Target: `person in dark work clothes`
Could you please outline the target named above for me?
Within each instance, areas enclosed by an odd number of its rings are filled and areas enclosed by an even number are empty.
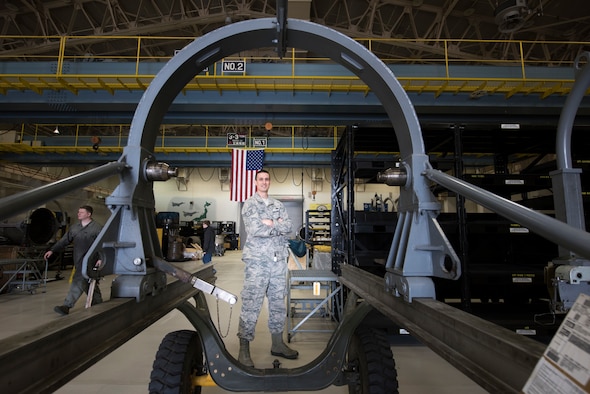
[[[214,229],[210,227],[210,220],[204,220],[202,224],[204,232],[203,233],[203,242],[202,246],[203,252],[203,263],[210,263],[215,252],[216,247],[215,242],[215,233]]]
[[[68,232],[45,253],[44,258],[47,259],[56,252],[59,252],[72,242],[73,246],[74,273],[70,287],[63,304],[54,308],[56,312],[62,315],[67,315],[72,308],[83,293],[88,293],[89,287],[89,282],[82,274],[82,266],[83,260],[89,248],[102,230],[102,225],[92,219],[93,209],[91,206],[85,205],[78,209],[77,217],[79,222],[71,227]],[[92,305],[102,303],[102,298],[101,293],[97,283],[93,294]],[[95,258],[95,265],[100,266],[102,260]]]

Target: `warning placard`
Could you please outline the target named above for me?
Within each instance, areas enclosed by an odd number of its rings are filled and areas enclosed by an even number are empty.
[[[543,394],[547,393],[580,394],[590,393],[590,296],[582,293],[578,297],[576,301],[566,316],[560,327],[533,371],[523,389],[524,394]]]

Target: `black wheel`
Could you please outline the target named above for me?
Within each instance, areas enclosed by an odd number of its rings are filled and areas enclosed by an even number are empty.
[[[188,393],[195,394],[201,394],[201,386],[192,387],[192,376],[203,375],[206,373],[204,356],[201,341],[197,332],[188,330],[183,330],[168,333],[162,341],[157,352],[150,377],[149,392],[153,394],[184,394]]]
[[[349,384],[349,393],[362,394],[398,394],[398,389],[397,372],[395,368],[395,364],[389,343],[383,331],[378,329],[373,328],[359,327],[352,338],[348,352],[348,367],[358,372],[359,378],[359,382],[353,382]]]

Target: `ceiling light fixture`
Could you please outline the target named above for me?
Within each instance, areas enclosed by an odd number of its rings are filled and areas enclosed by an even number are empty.
[[[511,33],[520,30],[524,25],[528,16],[531,12],[527,5],[527,0],[505,0],[498,5],[494,12],[494,17],[500,33]]]
[[[54,135],[59,135],[60,133],[60,132],[57,126],[56,127],[53,132]]]

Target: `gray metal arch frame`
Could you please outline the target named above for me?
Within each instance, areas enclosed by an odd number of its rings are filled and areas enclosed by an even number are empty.
[[[146,91],[138,106],[132,123],[128,145],[133,146],[141,146],[148,150],[153,150],[162,120],[168,108],[187,83],[206,67],[223,58],[250,49],[275,46],[277,38],[277,21],[273,18],[265,18],[238,22],[219,29],[199,38],[184,48],[163,67]],[[287,31],[287,39],[290,47],[309,50],[325,55],[354,73],[366,83],[381,101],[395,128],[402,156],[405,157],[411,154],[424,154],[424,147],[417,115],[409,98],[389,68],[379,59],[359,43],[344,35],[324,26],[310,22],[288,18]]]
[[[140,101],[132,122],[128,143],[120,160],[126,163],[131,169],[122,175],[120,184],[106,202],[113,212],[102,233],[93,246],[93,251],[99,251],[108,264],[105,273],[136,276],[145,275],[161,256],[153,218],[154,203],[153,185],[146,175],[147,165],[155,163],[153,151],[162,120],[172,102],[188,82],[208,66],[225,57],[248,49],[273,46],[280,42],[279,37],[285,28],[288,46],[308,50],[326,55],[355,74],[367,84],[380,100],[394,127],[408,178],[407,184],[401,188],[399,210],[408,220],[399,220],[397,241],[389,260],[397,263],[389,267],[393,277],[420,276],[420,296],[434,297],[434,290],[429,275],[455,279],[460,275],[457,256],[435,222],[439,207],[422,174],[430,165],[426,154],[416,113],[409,98],[389,68],[364,47],[350,38],[331,29],[311,22],[288,19],[286,26],[279,26],[277,19],[267,18],[246,21],[228,25],[199,38],[184,48],[162,68],[148,88]],[[404,279],[390,280],[390,289],[410,300],[410,284]],[[133,283],[122,287],[137,286],[141,289],[153,286],[137,279],[129,279]],[[142,299],[146,290],[140,290],[137,298]],[[453,266],[444,265],[450,255]],[[123,291],[127,297],[134,291]]]

